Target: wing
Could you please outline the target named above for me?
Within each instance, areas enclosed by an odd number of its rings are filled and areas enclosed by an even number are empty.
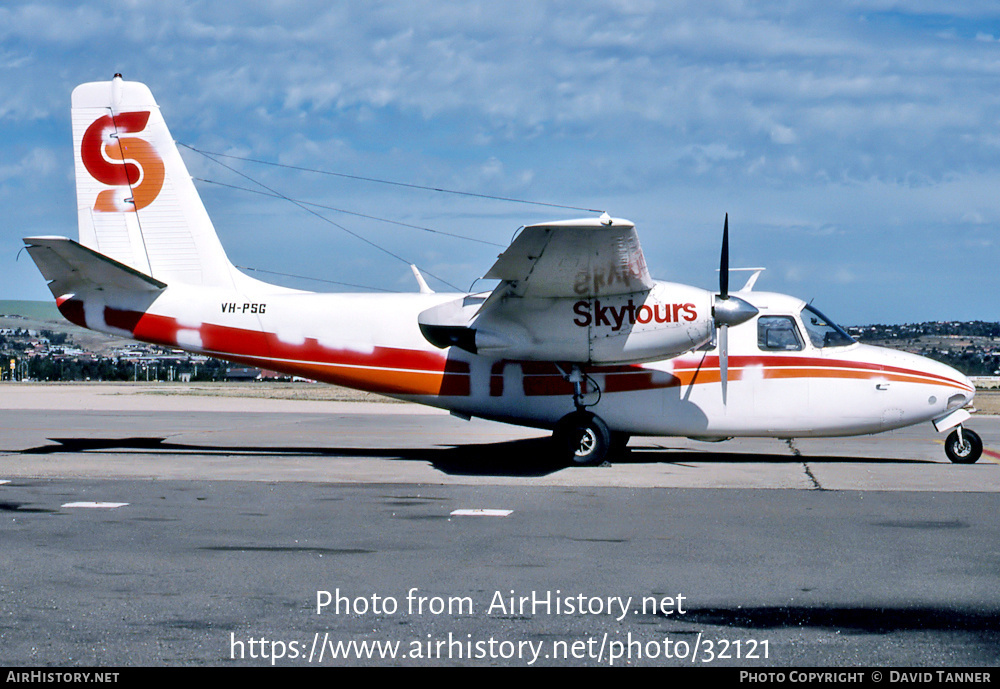
[[[630,221],[605,217],[601,219],[572,220],[527,226],[498,259],[485,277],[489,279],[499,279],[505,283],[496,292],[515,297],[567,297],[586,298],[627,294],[649,290],[655,285],[647,268],[634,225]]]
[[[454,346],[476,354],[516,360],[603,364],[633,363],[671,357],[705,343],[712,337],[711,293],[698,288],[655,281],[649,275],[633,223],[604,216],[600,219],[566,221],[526,227],[485,276],[502,282],[489,296],[475,295],[444,303],[422,312],[417,319],[426,340],[441,348]]]

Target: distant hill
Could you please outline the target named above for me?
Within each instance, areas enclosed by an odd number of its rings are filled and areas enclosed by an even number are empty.
[[[20,316],[32,320],[66,322],[53,301],[34,301],[0,300],[0,316]]]
[[[56,333],[63,333],[69,336],[74,344],[88,351],[99,353],[105,353],[121,344],[123,340],[113,336],[79,327],[66,320],[61,314],[53,301],[34,301],[0,300],[0,328],[10,328],[40,331],[46,330]]]
[[[958,369],[967,375],[984,376],[999,375],[1000,367],[1000,322],[971,321],[967,322],[931,322],[897,325],[869,325],[848,327],[849,332],[861,341],[870,344],[908,351],[941,361]],[[0,300],[0,328],[22,328],[28,330],[47,330],[68,335],[75,344],[88,351],[104,354],[122,345],[122,338],[80,328],[66,321],[52,301],[32,301]]]

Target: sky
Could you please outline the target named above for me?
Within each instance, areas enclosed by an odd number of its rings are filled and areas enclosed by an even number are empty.
[[[479,279],[523,224],[595,215],[575,208],[604,210],[635,222],[651,274],[656,278],[716,289],[723,219],[729,213],[732,266],[766,266],[755,288],[803,297],[844,325],[1000,318],[997,227],[1000,220],[1000,5],[994,2],[704,2],[625,0],[603,2],[283,1],[227,3],[199,0],[90,2],[7,2],[0,10],[0,261],[0,299],[51,299],[19,239],[34,235],[77,236],[69,94],[78,83],[109,80],[115,72],[150,86],[177,142],[230,156],[224,165],[182,148],[226,251],[237,266],[318,279],[314,281],[251,271],[255,277],[315,291],[345,291],[344,283],[395,291],[418,289],[407,262],[416,263],[437,291],[492,288]],[[238,157],[414,185],[400,186],[246,162]],[[416,185],[575,207],[563,208],[414,189]],[[291,198],[355,214],[310,208],[262,195],[260,184]]]

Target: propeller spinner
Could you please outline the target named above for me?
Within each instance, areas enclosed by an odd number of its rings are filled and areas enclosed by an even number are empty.
[[[725,405],[727,394],[728,370],[728,327],[742,324],[757,315],[758,309],[742,299],[729,295],[729,256],[728,233],[728,214],[726,212],[720,262],[720,291],[715,299],[713,309],[713,316],[718,334],[719,358],[723,401]]]

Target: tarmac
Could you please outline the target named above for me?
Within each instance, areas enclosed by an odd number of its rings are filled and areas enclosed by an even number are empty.
[[[546,434],[405,404],[238,398],[164,393],[158,385],[0,385],[0,514],[6,566],[0,589],[0,662],[7,666],[251,665],[466,665],[826,667],[991,667],[1000,662],[1000,466],[1000,417],[976,416],[967,425],[982,435],[987,451],[976,465],[951,465],[931,424],[882,435],[824,440],[743,439],[716,444],[673,438],[633,438],[629,455],[609,466],[586,468],[560,466]]]

